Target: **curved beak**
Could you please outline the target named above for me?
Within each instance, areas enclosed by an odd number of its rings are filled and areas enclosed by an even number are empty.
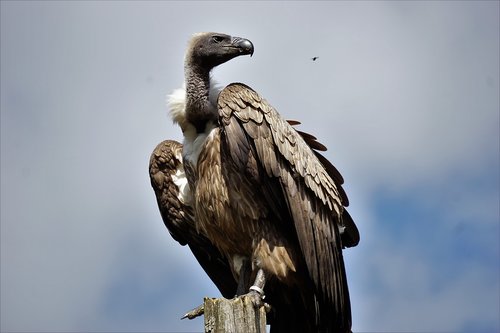
[[[231,43],[232,45],[240,50],[240,55],[244,55],[248,54],[251,56],[253,55],[254,49],[252,42],[246,39],[238,37],[232,37],[231,39]]]

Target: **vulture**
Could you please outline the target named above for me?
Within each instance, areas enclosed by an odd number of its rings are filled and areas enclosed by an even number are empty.
[[[344,248],[356,246],[359,241],[359,232],[347,210],[348,200],[342,187],[343,179],[339,172],[320,152],[327,150],[314,136],[297,130],[298,121],[286,120],[263,98],[249,86],[241,83],[233,83],[221,88],[216,85],[210,75],[213,68],[239,56],[253,54],[254,46],[249,40],[220,33],[207,32],[193,35],[188,44],[184,63],[185,85],[171,94],[168,103],[173,121],[179,125],[183,134],[183,144],[169,140],[160,143],[152,153],[149,166],[150,177],[162,218],[172,237],[182,245],[187,244],[200,264],[225,298],[248,294],[256,307],[265,301],[271,309],[267,317],[272,333],[289,332],[351,332],[351,307],[342,252]]]

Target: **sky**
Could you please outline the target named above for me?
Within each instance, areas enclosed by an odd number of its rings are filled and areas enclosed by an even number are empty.
[[[202,303],[204,296],[220,296],[188,249],[173,241],[162,223],[148,175],[149,154],[164,139],[182,140],[181,130],[169,119],[165,96],[183,84],[183,56],[190,35],[202,31],[216,31],[250,39],[256,48],[253,57],[239,57],[213,70],[213,78],[223,85],[236,81],[247,83],[269,101],[285,118],[302,121],[301,130],[312,133],[329,148],[325,155],[342,172],[350,202],[349,210],[361,232],[361,244],[344,252],[352,302],[353,332],[500,332],[499,123],[499,1],[220,2],[130,1],[0,1],[1,82],[0,89],[1,214],[0,327],[1,332],[201,332],[204,320],[179,320],[186,311]]]

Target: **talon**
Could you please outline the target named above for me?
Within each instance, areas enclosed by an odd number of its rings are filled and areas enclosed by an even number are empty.
[[[249,290],[251,291],[247,294],[246,294],[249,298],[250,296],[251,301],[255,308],[259,308],[262,306],[266,306],[266,303],[263,302],[264,296],[262,295],[258,292],[253,290]]]
[[[190,320],[195,318],[204,314],[204,304],[201,304],[201,305],[186,313],[181,319],[181,320],[186,318],[190,319]]]
[[[246,294],[250,297],[253,304],[255,308],[260,308],[258,307],[264,306],[265,303],[263,301],[265,297],[263,290],[259,287],[254,285],[249,288],[250,290],[248,294]]]

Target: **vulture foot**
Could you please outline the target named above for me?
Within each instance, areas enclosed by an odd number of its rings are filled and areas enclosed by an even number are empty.
[[[187,313],[180,319],[184,319],[186,318],[190,319],[190,320],[195,318],[204,314],[204,304],[202,304],[200,305]]]
[[[254,290],[250,290],[250,292],[242,296],[246,296],[249,297],[254,307],[257,309],[263,306],[266,308],[266,313],[270,307],[269,304],[265,303],[264,300],[265,296],[264,294]]]
[[[263,289],[266,281],[264,272],[260,267],[257,272],[254,284],[249,288],[250,290],[248,294],[247,295],[251,300],[255,308],[261,308],[259,307],[264,306],[266,307],[266,312],[269,307],[269,305],[263,302],[263,301],[265,297],[264,291]]]

